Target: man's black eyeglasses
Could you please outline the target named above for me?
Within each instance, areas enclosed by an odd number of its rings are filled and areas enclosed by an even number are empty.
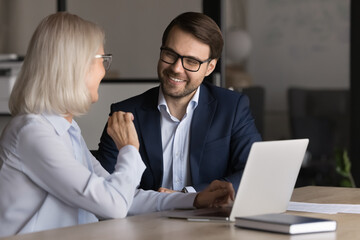
[[[180,57],[182,65],[185,70],[192,72],[197,72],[200,68],[203,63],[209,62],[213,59],[210,58],[204,61],[201,61],[192,57],[184,56],[179,55],[179,54],[172,50],[164,47],[161,47],[160,57],[161,61],[162,61],[168,64],[174,64]]]

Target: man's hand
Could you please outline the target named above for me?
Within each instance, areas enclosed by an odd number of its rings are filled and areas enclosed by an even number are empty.
[[[206,189],[198,193],[194,201],[194,207],[198,208],[217,207],[221,207],[226,206],[233,202],[234,198],[235,192],[231,183],[229,182],[214,180]]]
[[[127,113],[120,111],[119,112],[115,112],[109,117],[108,122],[107,132],[114,141],[118,149],[119,150],[126,145],[132,145],[136,147],[139,151],[139,142],[136,130],[134,125],[133,122],[134,117],[132,113]]]

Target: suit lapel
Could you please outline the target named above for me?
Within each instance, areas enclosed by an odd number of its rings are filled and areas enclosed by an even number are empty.
[[[192,179],[192,183],[195,184],[199,183],[199,168],[201,161],[202,155],[205,145],[205,141],[210,127],[216,110],[217,102],[210,93],[206,87],[202,83],[200,90],[199,102],[197,107],[194,112],[192,121],[191,125],[190,136],[190,147],[189,151],[190,155],[189,160]]]
[[[137,109],[137,114],[140,120],[146,122],[138,125],[141,130],[141,134],[145,151],[147,155],[148,159],[148,166],[153,175],[155,179],[155,184],[160,186],[162,182],[163,172],[163,163],[162,144],[161,137],[160,120],[160,116],[159,112],[157,108],[158,100],[158,87],[157,90],[152,92],[147,97],[143,106]]]

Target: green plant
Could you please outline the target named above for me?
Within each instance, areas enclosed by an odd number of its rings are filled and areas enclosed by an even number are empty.
[[[343,149],[335,151],[336,171],[341,177],[339,184],[342,187],[356,187],[351,171],[351,162],[348,155],[347,150]]]

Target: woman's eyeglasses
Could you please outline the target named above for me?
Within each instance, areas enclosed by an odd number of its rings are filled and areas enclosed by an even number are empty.
[[[112,54],[105,54],[101,55],[99,54],[94,56],[96,57],[94,58],[103,58],[103,64],[106,71],[108,71],[111,65],[112,61]]]

